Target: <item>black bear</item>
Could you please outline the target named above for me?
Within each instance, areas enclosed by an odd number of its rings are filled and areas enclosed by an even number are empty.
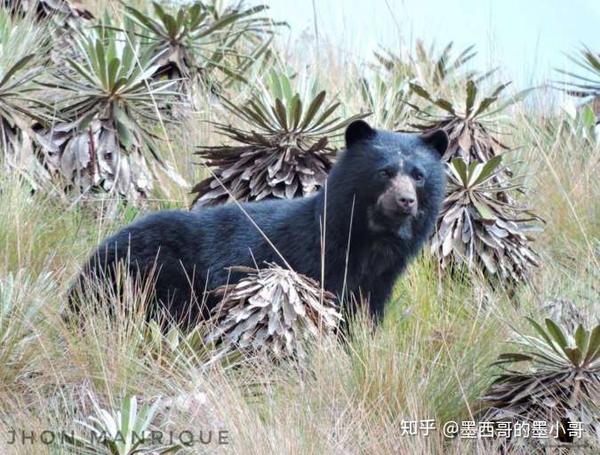
[[[221,285],[235,283],[241,277],[229,269],[233,266],[262,266],[266,261],[289,267],[320,282],[344,303],[350,295],[365,297],[370,313],[376,321],[382,318],[385,300],[389,297],[395,280],[431,234],[445,191],[445,173],[441,157],[448,145],[448,136],[440,130],[424,134],[397,133],[373,129],[365,121],[355,121],[348,126],[345,133],[346,148],[331,171],[324,188],[309,197],[287,200],[274,200],[226,205],[194,211],[161,211],[146,216],[106,240],[86,264],[80,277],[80,286],[89,278],[114,281],[114,269],[117,261],[126,261],[131,274],[143,277],[152,270],[155,283],[155,300],[162,310],[183,325],[207,316],[218,301],[210,292]]]

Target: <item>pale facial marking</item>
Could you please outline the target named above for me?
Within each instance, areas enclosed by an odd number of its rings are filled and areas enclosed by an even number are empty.
[[[399,160],[398,161],[398,165],[400,170],[403,171],[404,169],[404,164],[405,162],[401,152],[399,152],[400,156]]]
[[[387,189],[381,194],[377,200],[377,205],[381,207],[385,213],[392,214],[401,211],[403,211],[412,215],[416,215],[418,208],[416,186],[414,180],[410,177],[399,172],[390,182]],[[408,210],[402,204],[406,204],[405,200],[410,200],[414,201]]]

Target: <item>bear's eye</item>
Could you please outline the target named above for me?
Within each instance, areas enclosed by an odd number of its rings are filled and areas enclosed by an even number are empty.
[[[421,172],[417,171],[416,170],[413,176],[413,177],[416,183],[422,183],[424,180],[424,176]]]
[[[395,174],[394,170],[390,168],[384,168],[380,170],[379,171],[379,175],[387,179],[392,178]]]

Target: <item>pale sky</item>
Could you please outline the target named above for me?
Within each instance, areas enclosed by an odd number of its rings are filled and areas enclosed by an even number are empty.
[[[320,38],[339,48],[341,52],[349,52],[363,59],[370,59],[373,50],[381,46],[396,50],[401,42],[409,44],[419,37],[427,44],[435,42],[440,50],[448,41],[454,41],[456,50],[475,43],[479,54],[475,65],[483,70],[499,64],[503,70],[503,76],[514,80],[517,86],[530,86],[558,76],[551,69],[556,67],[567,68],[572,67],[563,54],[577,50],[582,43],[600,52],[600,0],[370,0],[269,0],[273,18],[287,21],[291,27],[292,39],[304,32],[315,33],[314,8],[316,8],[317,26]]]

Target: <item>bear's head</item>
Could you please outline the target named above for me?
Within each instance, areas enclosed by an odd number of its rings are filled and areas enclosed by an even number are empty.
[[[441,158],[448,146],[448,137],[444,131],[438,130],[424,134],[400,133],[373,129],[365,121],[359,120],[350,124],[345,132],[346,150],[342,162],[343,172],[350,175],[350,179],[345,181],[354,183],[353,191],[358,205],[366,211],[369,231],[394,234],[406,238],[412,237],[415,227],[422,231],[418,225],[423,223],[431,228],[444,196],[445,177],[444,168]]]

